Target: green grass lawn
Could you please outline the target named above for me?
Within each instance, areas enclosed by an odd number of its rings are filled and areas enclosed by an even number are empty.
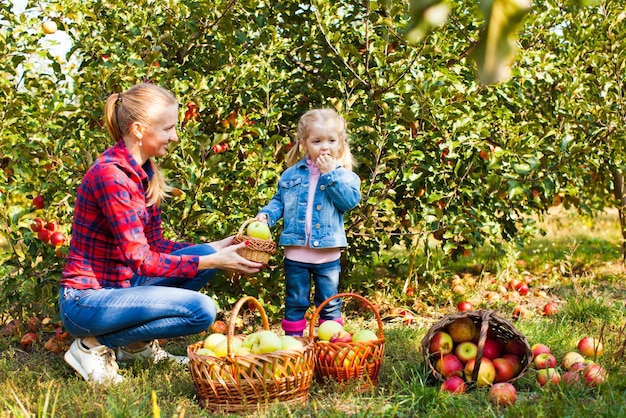
[[[503,262],[498,269],[494,263],[469,257],[459,264],[457,276],[448,280],[420,283],[412,296],[396,291],[371,292],[367,299],[374,301],[383,319],[385,338],[385,353],[378,378],[378,386],[360,392],[355,385],[339,385],[332,381],[311,383],[309,400],[303,405],[271,405],[249,415],[265,417],[313,416],[318,417],[501,417],[626,417],[626,388],[624,356],[626,336],[623,331],[626,321],[624,275],[621,267],[618,226],[612,213],[592,221],[559,214],[545,220],[547,234],[539,237],[516,255],[514,262]],[[580,337],[591,335],[601,338],[605,347],[605,355],[597,360],[609,373],[607,382],[598,386],[537,385],[535,368],[528,367],[521,378],[514,382],[519,395],[515,404],[506,408],[494,407],[488,400],[486,388],[472,388],[462,395],[451,395],[440,391],[441,381],[436,379],[422,354],[421,342],[431,326],[447,314],[453,313],[458,300],[469,300],[477,308],[491,309],[521,332],[530,344],[541,343],[548,345],[557,359],[575,348]],[[162,417],[187,417],[216,416],[202,409],[188,369],[179,366],[163,364],[146,367],[136,364],[121,370],[127,381],[111,388],[92,386],[75,375],[59,354],[53,354],[38,345],[30,353],[22,350],[17,342],[18,337],[2,337],[0,341],[0,417],[145,417],[156,416],[153,401],[153,392]],[[370,311],[348,303],[345,311],[348,327],[378,327]],[[508,281],[529,276],[531,291],[525,297],[506,289]],[[406,307],[417,315],[413,324],[406,324],[390,314],[392,307]],[[169,342],[165,348],[176,354],[184,353],[187,345],[197,341],[201,335]],[[541,307],[550,300],[559,305],[558,314],[548,317],[541,315]],[[489,266],[473,275],[467,267],[479,262]],[[464,293],[451,291],[455,279],[464,283]],[[383,279],[392,274],[381,267],[376,273]],[[524,313],[514,320],[513,312],[521,306]],[[396,277],[396,283],[404,283],[404,278]]]

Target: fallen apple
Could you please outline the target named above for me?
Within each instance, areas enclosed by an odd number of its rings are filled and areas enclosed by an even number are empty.
[[[460,302],[457,307],[458,311],[465,311],[472,310],[473,308],[471,303],[466,301],[462,301],[464,302]]]
[[[561,379],[561,375],[556,369],[552,368],[546,368],[537,370],[536,379],[540,386],[544,386],[549,383],[558,384]]]
[[[227,332],[227,328],[228,328],[225,322],[221,320],[216,320],[210,327],[211,332],[213,333],[217,333],[224,334]]]
[[[495,374],[494,383],[506,382],[510,380],[516,376],[514,364],[510,360],[506,358],[497,358],[492,361],[495,370]]]
[[[576,352],[572,351],[565,354],[562,358],[561,365],[564,369],[569,370],[570,370],[573,364],[584,361],[584,357],[578,352]]]
[[[539,355],[544,353],[548,353],[549,354],[551,352],[549,347],[547,345],[539,343],[535,343],[531,348],[533,355],[533,357],[537,357]]]
[[[460,360],[453,354],[447,354],[438,359],[435,365],[435,368],[443,377],[448,378],[454,375],[461,375],[463,370],[463,366]]]
[[[583,377],[587,385],[591,386],[595,386],[602,383],[606,382],[607,377],[607,373],[605,369],[601,365],[597,364],[591,364],[585,368],[584,372]]]
[[[508,406],[513,404],[516,402],[517,394],[516,388],[511,383],[505,382],[501,382],[499,383],[495,383],[490,389],[488,393],[488,398],[490,402],[494,405],[499,406]]]
[[[478,371],[476,380],[476,384],[478,387],[487,386],[491,385],[495,378],[495,369],[491,360],[483,358],[480,364]],[[466,363],[464,370],[464,373],[466,381],[471,382],[473,373],[475,366],[475,358]]]
[[[533,358],[533,364],[537,370],[538,369],[553,368],[557,366],[557,361],[555,357],[550,353],[541,353]]]
[[[466,385],[464,380],[458,375],[455,375],[450,377],[443,382],[441,386],[441,391],[448,392],[454,394],[458,394],[466,392]]]
[[[543,312],[545,316],[551,316],[557,313],[558,311],[558,305],[554,302],[550,302],[546,304],[545,304],[543,308]]]
[[[579,342],[577,346],[578,350],[583,356],[591,358],[601,357],[603,354],[603,344],[599,340],[594,337],[587,336],[582,338]]]

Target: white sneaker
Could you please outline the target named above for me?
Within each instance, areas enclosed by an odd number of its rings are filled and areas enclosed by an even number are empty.
[[[189,361],[188,357],[172,355],[159,346],[158,340],[153,340],[151,343],[147,344],[143,347],[136,349],[131,349],[127,347],[117,347],[117,355],[118,361],[125,363],[131,363],[137,360],[142,361],[150,361],[156,364],[163,361],[168,361],[175,362],[182,365],[186,365]]]
[[[118,373],[118,365],[115,360],[115,354],[113,350],[103,345],[89,349],[84,346],[81,339],[76,338],[64,356],[65,361],[81,375],[87,381],[98,383],[119,383],[125,379]]]

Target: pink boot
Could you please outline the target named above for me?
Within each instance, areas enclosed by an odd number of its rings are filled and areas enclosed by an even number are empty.
[[[284,319],[282,321],[282,327],[286,335],[295,336],[303,336],[303,332],[307,325],[306,319],[295,321],[291,321]]]

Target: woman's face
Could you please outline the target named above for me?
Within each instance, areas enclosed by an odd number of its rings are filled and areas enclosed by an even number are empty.
[[[335,124],[327,122],[322,122],[311,126],[308,131],[308,136],[306,140],[306,149],[308,154],[312,161],[316,161],[320,155],[329,155],[334,158],[337,158],[340,145]]]
[[[178,121],[178,104],[174,104],[163,107],[156,107],[154,120],[151,124],[144,126],[141,140],[142,144],[140,148],[142,153],[148,157],[159,157],[164,156],[167,152],[169,143],[178,141],[177,131]]]

